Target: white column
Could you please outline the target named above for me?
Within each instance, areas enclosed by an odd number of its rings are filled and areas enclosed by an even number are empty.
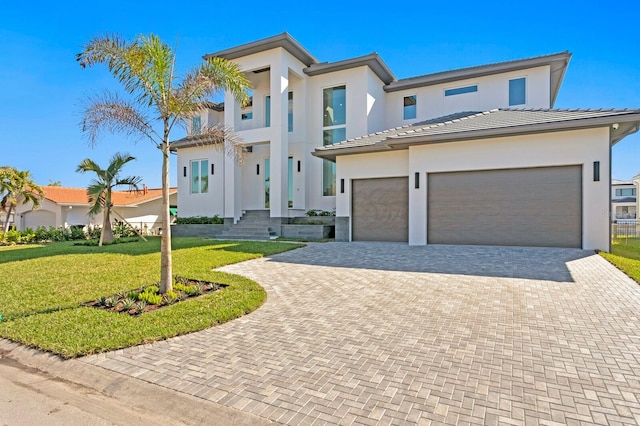
[[[240,167],[235,159],[223,154],[224,160],[224,180],[223,184],[224,192],[224,218],[232,218],[235,224],[242,214],[242,183]],[[226,127],[235,128],[235,114],[237,105],[234,97],[229,92],[225,92],[224,102],[225,106],[224,113],[224,123]]]
[[[270,217],[275,218],[288,217],[288,92],[289,84],[288,67],[280,61],[272,63],[270,79],[271,95],[271,131],[272,137],[270,144]]]

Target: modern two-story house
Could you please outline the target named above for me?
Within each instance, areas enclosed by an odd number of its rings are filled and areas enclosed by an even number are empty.
[[[181,216],[222,216],[231,227],[248,211],[261,210],[277,235],[280,225],[310,209],[335,210],[337,241],[398,241],[414,245],[437,244],[464,244],[571,247],[609,250],[611,146],[639,128],[640,110],[557,110],[553,107],[572,54],[566,52],[398,79],[377,53],[330,63],[320,61],[286,33],[206,55],[237,62],[253,84],[251,105],[242,107],[228,93],[221,104],[214,104],[191,123],[187,137],[174,143],[178,166],[178,202]],[[214,148],[197,146],[192,136],[202,126],[221,122],[235,129],[250,151],[242,166]]]

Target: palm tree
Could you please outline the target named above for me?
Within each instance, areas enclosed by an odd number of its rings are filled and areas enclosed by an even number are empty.
[[[89,200],[92,205],[89,211],[89,215],[95,215],[103,211],[103,224],[98,246],[114,241],[110,218],[111,210],[113,206],[112,199],[112,190],[119,186],[127,186],[131,189],[138,189],[138,185],[142,179],[137,176],[120,177],[120,173],[125,164],[136,159],[128,154],[117,153],[110,159],[109,166],[105,169],[101,169],[99,165],[89,158],[83,160],[78,166],[76,171],[81,173],[92,172],[96,173],[96,178],[92,180],[87,188],[87,193]]]
[[[172,289],[172,266],[169,203],[169,174],[170,134],[176,124],[183,125],[205,107],[203,101],[222,90],[227,90],[240,102],[245,103],[248,99],[249,81],[237,65],[218,57],[201,62],[180,79],[175,75],[175,52],[155,35],[141,36],[130,42],[117,35],[106,35],[92,39],[76,57],[82,67],[104,64],[115,78],[120,82],[130,98],[126,99],[111,92],[89,99],[81,124],[90,144],[94,144],[102,130],[123,133],[151,141],[162,152],[162,199],[161,274],[160,291],[164,293]],[[197,140],[199,144],[222,147],[226,154],[241,160],[245,150],[232,130],[222,125],[202,127]],[[162,129],[153,126],[162,123]]]
[[[9,228],[9,220],[14,209],[20,202],[24,204],[32,201],[34,209],[38,207],[40,199],[45,195],[41,187],[33,181],[29,171],[22,171],[10,166],[4,166],[0,168],[0,205],[3,211],[6,211],[6,218],[4,223],[3,232],[7,232]]]

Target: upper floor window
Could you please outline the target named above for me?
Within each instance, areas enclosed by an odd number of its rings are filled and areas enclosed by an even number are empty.
[[[288,132],[293,132],[293,92],[288,92]]]
[[[526,104],[526,78],[509,79],[509,106],[522,105]]]
[[[192,118],[191,129],[191,134],[193,135],[197,135],[201,133],[201,118],[200,116],[196,116]]]
[[[477,92],[478,90],[478,86],[476,85],[470,85],[472,86],[467,86],[463,87],[448,89],[445,90],[445,96],[452,96],[461,94]]]
[[[416,119],[416,95],[409,96],[405,96],[403,100],[403,120]]]
[[[634,188],[626,188],[622,189],[615,189],[615,195],[618,196],[635,196],[636,194],[636,189]]]
[[[242,106],[241,113],[241,119],[244,120],[251,120],[253,117],[253,108],[252,110],[253,102],[253,93],[254,92],[250,91],[248,100],[246,104]]]
[[[328,145],[337,143],[346,139],[346,85],[323,89],[323,145]],[[323,196],[336,196],[336,173],[335,164],[327,160],[323,160]]]
[[[195,160],[191,162],[191,194],[208,193],[208,160]]]
[[[265,98],[265,127],[270,127],[271,111],[271,99],[269,95],[268,94]]]

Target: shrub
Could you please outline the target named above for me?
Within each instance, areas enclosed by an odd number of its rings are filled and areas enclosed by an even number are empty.
[[[223,224],[224,220],[217,215],[211,217],[198,216],[192,217],[183,217],[185,218],[178,217],[175,222],[177,224]]]
[[[138,295],[138,300],[141,301],[148,303],[146,304],[156,305],[161,303],[162,301],[162,295],[150,293],[148,292],[143,292]]]
[[[34,231],[35,235],[34,239],[39,242],[46,241],[50,240],[50,233],[45,226],[39,226]]]
[[[74,240],[86,239],[86,236],[82,228],[83,227],[75,227],[75,226],[70,229],[69,239]]]
[[[10,245],[14,245],[20,243],[22,235],[20,231],[12,230],[8,230],[4,235],[4,240]]]
[[[306,212],[306,216],[312,217],[315,216],[335,216],[335,210],[333,211],[327,211],[315,209],[311,209]]]

